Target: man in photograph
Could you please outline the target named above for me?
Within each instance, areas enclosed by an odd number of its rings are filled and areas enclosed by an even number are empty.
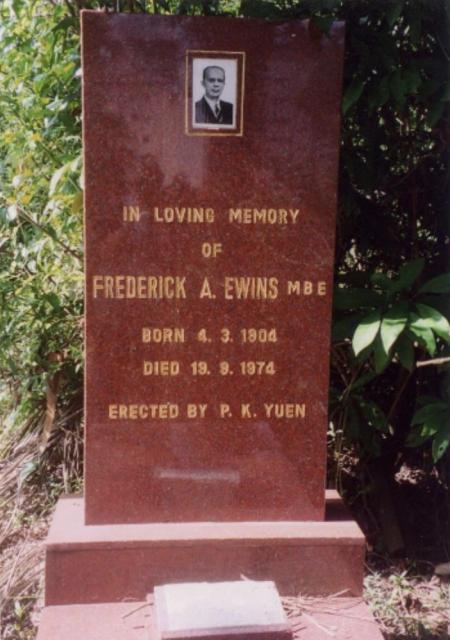
[[[221,66],[211,65],[204,68],[203,75],[201,83],[205,91],[204,96],[195,103],[195,122],[199,124],[214,124],[233,125],[233,104],[219,99],[225,87],[225,71]]]

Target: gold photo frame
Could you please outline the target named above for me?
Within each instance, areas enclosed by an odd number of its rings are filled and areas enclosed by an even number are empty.
[[[242,136],[244,128],[245,57],[245,52],[220,51],[212,50],[186,50],[185,96],[185,134],[191,136]],[[207,78],[215,70],[219,75],[223,84],[215,97],[216,112],[213,112],[213,103],[209,98],[205,84],[205,73]]]

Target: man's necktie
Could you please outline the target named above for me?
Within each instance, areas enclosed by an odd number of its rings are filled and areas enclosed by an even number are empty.
[[[220,112],[220,107],[218,103],[215,106],[215,114],[216,118],[219,118]]]

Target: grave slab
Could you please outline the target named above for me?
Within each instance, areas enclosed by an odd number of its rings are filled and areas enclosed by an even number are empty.
[[[46,601],[47,605],[120,601],[125,598],[142,599],[158,584],[182,582],[239,580],[242,575],[254,580],[273,580],[282,595],[295,595],[301,591],[309,595],[328,595],[344,590],[354,596],[361,595],[365,547],[364,535],[354,521],[342,519],[347,515],[335,491],[327,491],[328,517],[324,522],[254,522],[152,523],[136,525],[85,525],[83,517],[83,499],[63,498],[58,504],[46,543]]]
[[[292,628],[283,609],[279,595],[274,583],[270,581],[241,581],[230,582],[179,583],[181,584],[156,586],[154,592],[154,610],[156,635],[159,640],[216,640],[220,638],[228,638],[232,640],[292,640]]]

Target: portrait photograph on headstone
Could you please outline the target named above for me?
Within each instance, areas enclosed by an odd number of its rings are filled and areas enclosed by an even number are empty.
[[[448,75],[450,11],[445,0],[278,1],[202,0],[15,0],[0,4],[0,384],[0,636],[4,640],[447,640],[450,630],[450,443],[449,94]]]
[[[186,56],[186,132],[191,135],[199,134],[242,135],[243,131],[243,117],[245,74],[245,56],[244,52],[194,51],[187,51]]]

